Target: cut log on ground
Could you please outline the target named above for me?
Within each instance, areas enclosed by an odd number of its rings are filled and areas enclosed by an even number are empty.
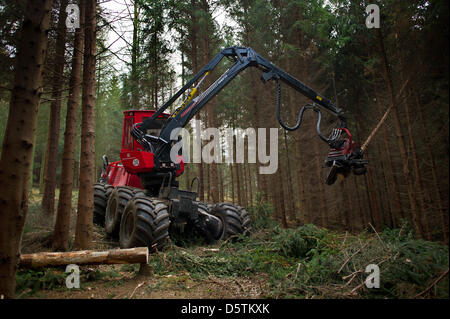
[[[90,250],[67,252],[45,252],[30,254],[24,254],[20,256],[20,268],[36,268],[49,266],[70,265],[68,264],[85,265],[112,264],[135,264],[148,263],[148,247],[137,247],[139,248],[123,249],[119,249],[104,251],[94,251]]]

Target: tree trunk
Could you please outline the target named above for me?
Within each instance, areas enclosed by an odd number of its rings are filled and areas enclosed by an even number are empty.
[[[414,194],[414,186],[411,181],[411,173],[409,169],[408,158],[406,147],[399,117],[399,111],[396,105],[392,81],[389,71],[389,66],[381,32],[378,28],[376,30],[379,51],[383,62],[383,70],[391,105],[394,110],[393,115],[394,122],[396,133],[400,154],[402,159],[403,173],[406,185],[407,185],[408,196],[414,224],[419,237],[424,238],[424,233],[423,228],[417,207]]]
[[[53,237],[53,249],[64,251],[68,249],[70,230],[70,216],[72,208],[72,194],[74,174],[75,153],[78,116],[79,94],[81,86],[82,53],[84,46],[84,39],[83,35],[84,25],[84,5],[83,0],[80,3],[80,24],[82,27],[76,30],[72,62],[72,68],[69,86],[70,88],[67,105],[66,124],[64,146],[62,161],[61,181],[57,215]]]
[[[294,189],[291,175],[292,171],[292,169],[290,163],[290,154],[288,145],[287,138],[286,130],[284,130],[284,138],[286,153],[286,159],[287,175],[286,173],[287,179],[287,183],[288,189],[292,191],[292,194],[294,194]],[[290,196],[288,202],[289,200],[289,214],[290,220],[295,221],[297,220],[296,211],[296,206],[295,204],[296,200],[295,196]]]
[[[211,48],[210,37],[213,36],[214,32],[211,28],[209,23],[210,13],[210,8],[207,0],[202,0],[202,8],[205,22],[202,22],[206,24],[202,29],[202,33],[203,65],[207,65],[212,57],[212,52]],[[217,203],[219,200],[217,163],[214,161],[209,164],[209,180],[208,178],[209,186],[209,193],[211,194],[211,198],[214,203]],[[208,102],[208,104],[206,108],[207,112],[207,123],[210,128],[216,128],[215,117],[215,103],[214,98]],[[205,88],[209,87],[212,83],[210,76],[207,76],[205,80]]]
[[[46,0],[38,1],[30,0],[26,4],[25,15],[22,23],[21,40],[17,52],[14,85],[11,96],[8,120],[3,142],[2,153],[0,164],[0,202],[2,206],[0,213],[0,294],[7,298],[15,298],[15,277],[18,261],[21,237],[28,207],[28,192],[31,157],[33,153],[33,146],[39,101],[42,88],[42,75],[47,45],[47,33],[49,28],[52,0]]]
[[[368,183],[369,197],[371,202],[372,212],[373,212],[372,219],[373,220],[375,224],[374,226],[377,231],[381,231],[381,222],[380,213],[377,200],[376,193],[375,194],[376,189],[374,186],[374,184],[372,171],[368,166],[366,175]]]
[[[66,10],[68,0],[61,0],[58,19],[56,47],[53,72],[52,87],[49,128],[47,142],[47,151],[48,157],[46,161],[47,168],[44,178],[44,192],[42,200],[42,207],[45,218],[51,222],[53,222],[55,199],[55,194],[58,162],[58,148],[60,125],[61,109],[62,89],[64,81],[63,77],[65,58],[66,30],[66,19],[67,15]]]
[[[224,182],[222,168],[224,166],[219,165],[218,168],[219,187],[219,200],[220,202],[224,202]]]
[[[132,52],[131,61],[132,59],[131,68],[131,100],[132,108],[139,109],[139,85],[138,68],[139,46],[139,2],[134,0],[133,9],[134,14],[133,21],[133,28],[132,47],[131,54]]]
[[[233,165],[235,164],[231,163],[229,165],[230,170],[231,182],[231,191],[232,203],[235,204],[235,191],[234,182]]]
[[[243,201],[242,200],[241,185],[241,181],[239,171],[239,166],[241,165],[236,163],[234,166],[235,173],[236,179],[236,187],[237,199],[237,203],[238,205],[242,205]]]
[[[362,201],[361,206],[362,208],[361,213],[365,222],[365,227],[370,222],[374,225],[373,213],[374,215],[374,209],[377,209],[377,206],[374,207],[371,199],[370,190],[367,174],[364,177],[364,184],[366,196],[361,197]],[[359,103],[359,96],[360,92],[357,90],[355,93],[355,100],[354,104],[356,109],[356,124],[357,136],[361,136],[361,130],[360,119],[361,117]],[[369,212],[370,221],[367,220],[366,212]]]
[[[318,184],[319,194],[318,193],[319,201],[319,209],[321,217],[321,226],[326,228],[327,226],[328,228],[328,216],[327,205],[325,197],[325,193],[322,176],[321,175],[321,167],[320,163],[317,159],[314,164],[315,168],[315,172],[316,182]],[[318,139],[314,139],[314,140],[313,142],[312,140],[315,157],[318,158],[320,153],[319,150],[319,143]]]
[[[437,203],[438,209],[440,213],[441,226],[444,242],[448,243],[448,234],[449,230],[448,223],[448,208],[446,213],[441,194],[441,189],[437,172],[438,170],[433,153],[433,148],[430,146],[431,144],[429,137],[426,133],[425,135],[425,142],[424,144],[426,148],[431,168],[433,192],[437,198]],[[418,109],[419,117],[422,131],[427,133],[427,127],[426,129],[425,124],[422,107],[421,109],[420,104],[419,98],[417,94],[417,90],[412,90],[415,92],[414,94],[416,106]]]
[[[387,128],[385,126],[383,129],[383,142],[386,154],[386,157],[388,164],[392,189],[392,195],[394,198],[394,202],[396,209],[396,214],[392,218],[393,226],[396,227],[398,219],[404,219],[404,213],[401,204],[400,195],[397,177],[395,174],[390,147],[388,140]],[[375,93],[378,110],[379,115],[381,116],[383,112],[382,111],[381,106],[378,95],[376,89],[374,91]]]
[[[427,211],[424,197],[425,191],[424,191],[421,173],[418,162],[415,142],[412,127],[412,123],[410,117],[410,112],[408,99],[406,99],[404,104],[405,108],[405,113],[407,124],[409,140],[411,154],[413,161],[413,166],[415,175],[417,190],[416,195],[420,204],[422,221],[421,222],[424,227],[424,232],[427,239],[431,241],[432,238],[427,217]]]
[[[74,247],[77,249],[90,249],[92,242],[93,214],[94,201],[93,194],[93,187],[95,176],[95,115],[94,111],[95,105],[95,67],[96,61],[95,57],[96,51],[96,15],[97,1],[86,1],[85,12],[85,41],[82,98],[82,126],[81,143],[80,166],[79,192],[75,238]]]
[[[136,247],[138,248],[122,249],[117,249],[105,251],[93,251],[89,250],[70,252],[45,252],[30,254],[24,254],[20,256],[20,263],[19,267],[24,268],[35,268],[73,264],[80,265],[118,264],[127,264],[148,263],[148,247]]]
[[[252,182],[251,171],[251,167],[249,163],[247,163],[245,164],[248,172],[248,178],[249,196],[249,206],[253,206],[253,189]]]
[[[282,226],[284,228],[288,228],[288,226],[286,214],[286,209],[284,191],[283,171],[283,167],[279,167],[278,171],[274,174],[276,174],[277,184],[277,191],[276,191],[279,210],[279,216],[281,220]]]
[[[197,74],[199,70],[198,63],[198,37],[197,39],[198,20],[196,14],[194,14],[194,10],[198,7],[195,0],[191,0],[191,22],[189,30],[189,40],[191,47],[190,57],[192,64],[192,70],[193,74]],[[204,202],[204,191],[203,164],[201,160],[197,165],[199,182],[199,200]],[[201,114],[199,111],[195,116],[196,121],[201,121]],[[200,125],[195,129],[201,129]]]

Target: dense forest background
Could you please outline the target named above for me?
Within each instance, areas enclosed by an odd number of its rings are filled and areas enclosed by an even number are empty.
[[[281,68],[329,98],[347,112],[349,127],[361,143],[367,138],[388,108],[393,107],[386,121],[367,149],[368,171],[365,176],[352,176],[331,186],[323,184],[327,171],[321,167],[328,148],[315,134],[315,115],[306,113],[304,124],[296,132],[286,132],[279,127],[279,169],[274,175],[258,175],[258,164],[189,164],[181,180],[181,185],[187,189],[194,175],[200,178],[200,200],[208,202],[230,201],[246,207],[264,203],[285,228],[311,223],[332,229],[358,232],[372,225],[378,230],[408,222],[421,238],[448,242],[449,143],[448,70],[448,2],[444,0],[383,1],[305,0],[136,0],[127,2],[126,12],[111,12],[105,9],[106,0],[97,6],[97,29],[95,64],[95,180],[99,177],[102,166],[102,155],[106,154],[111,161],[119,159],[123,111],[129,109],[153,109],[162,105],[174,92],[223,48],[232,45],[249,46]],[[32,160],[31,185],[43,194],[43,213],[52,220],[56,217],[55,189],[60,188],[67,118],[76,129],[75,162],[72,178],[75,190],[79,185],[80,165],[81,107],[66,118],[73,65],[75,32],[64,27],[66,0],[53,1],[43,80],[43,91],[40,101]],[[204,127],[242,127],[278,127],[275,108],[276,87],[273,83],[263,84],[257,69],[247,69],[197,115]],[[20,27],[24,10],[20,1],[0,0],[0,141],[6,128]],[[309,101],[298,93],[283,87],[282,94],[283,119],[293,125],[301,106]],[[374,2],[380,7],[381,29],[367,29],[365,6]],[[118,23],[127,19],[132,26],[127,35],[117,28]],[[336,124],[333,118],[325,116],[323,130],[329,130]],[[116,52],[110,44],[120,39],[128,45]],[[217,78],[226,67],[226,63],[212,76]]]

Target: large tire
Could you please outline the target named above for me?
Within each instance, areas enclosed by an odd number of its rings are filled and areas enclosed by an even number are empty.
[[[211,241],[212,243],[216,242],[220,240],[225,240],[233,236],[237,236],[248,233],[250,224],[250,219],[247,212],[241,207],[233,205],[229,203],[219,203],[214,206],[209,213],[221,219],[223,224],[223,228],[222,233]]]
[[[151,252],[162,250],[169,240],[169,230],[170,222],[168,208],[166,204],[162,201],[144,196],[138,195],[128,202],[121,219],[119,241],[121,248],[127,248],[147,246]]]
[[[114,188],[112,185],[101,183],[94,183],[94,204],[93,221],[95,224],[103,226],[104,225],[106,209],[109,197],[111,193]]]
[[[106,209],[105,220],[105,229],[106,233],[114,238],[117,238],[119,234],[120,223],[123,211],[128,202],[135,194],[142,190],[137,190],[131,187],[123,186],[117,186],[111,193],[109,197],[108,202]]]
[[[248,236],[249,235],[250,235],[252,229],[251,226],[251,220],[249,215],[245,208],[244,208],[240,206],[236,206],[236,207],[241,218],[241,222],[243,230],[243,234]]]

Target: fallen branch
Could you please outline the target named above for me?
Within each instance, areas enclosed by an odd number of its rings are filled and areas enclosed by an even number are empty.
[[[26,268],[35,268],[49,266],[70,265],[68,264],[85,265],[112,264],[125,264],[148,263],[148,247],[138,247],[140,248],[122,249],[118,249],[106,251],[94,251],[90,250],[67,252],[46,252],[30,254],[22,254],[20,257],[20,262],[19,267]]]
[[[381,238],[378,233],[374,227],[370,222],[369,224],[370,226],[375,233],[379,240],[385,248],[386,246],[387,248],[387,246]]]
[[[414,298],[416,298],[426,293],[439,283],[449,272],[449,268],[447,268],[447,270],[443,273],[426,289],[420,293],[415,296]]]
[[[134,295],[137,289],[144,285],[146,283],[145,281],[141,283],[136,286],[129,298],[129,299],[133,299],[132,298]]]
[[[338,275],[339,274],[351,259],[362,250],[370,243],[368,241],[366,244],[359,249],[347,259],[344,263],[340,268],[338,271]]]

